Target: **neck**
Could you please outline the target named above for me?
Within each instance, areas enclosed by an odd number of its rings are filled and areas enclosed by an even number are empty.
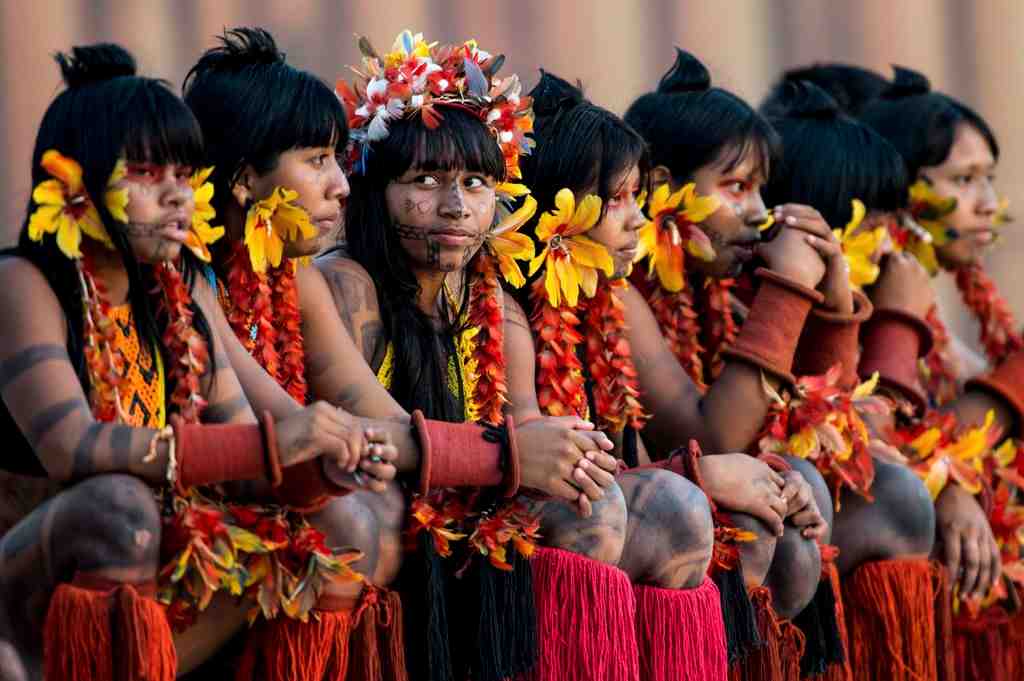
[[[456,299],[460,299],[462,292],[463,271],[444,272],[435,270],[417,270],[413,273],[419,283],[419,290],[416,303],[418,308],[425,314],[432,318],[436,318],[444,295],[443,291],[446,281],[449,290]]]
[[[129,290],[129,280],[119,253],[99,246],[92,249],[90,254],[92,263],[92,276],[104,287],[106,301],[112,305],[120,305],[127,301]]]

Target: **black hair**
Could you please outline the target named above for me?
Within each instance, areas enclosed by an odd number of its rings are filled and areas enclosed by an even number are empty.
[[[606,209],[608,200],[619,192],[623,176],[635,165],[639,166],[641,187],[647,186],[650,163],[647,145],[641,136],[618,116],[586,99],[579,83],[575,86],[563,79],[541,69],[541,79],[529,95],[533,98],[535,150],[521,161],[523,177],[538,205],[538,213],[523,231],[529,234],[534,228],[541,213],[554,208],[556,194],[563,188],[570,188],[578,197],[583,193],[596,193],[602,200],[602,214]]]
[[[842,112],[857,118],[865,106],[881,94],[891,84],[885,77],[871,70],[855,65],[840,63],[817,63],[812,65],[787,70],[773,87],[759,108],[760,112],[767,117],[773,118],[785,115],[785,86],[789,83],[801,81],[811,82],[832,96]]]
[[[118,160],[198,166],[203,158],[201,130],[188,107],[172,92],[165,81],[137,76],[134,58],[120,46],[112,44],[73,47],[70,54],[55,54],[66,86],[46,110],[37,135],[32,158],[32,187],[50,177],[40,164],[45,151],[53,149],[77,162],[82,168],[84,185],[127,271],[132,315],[142,343],[163,348],[150,291],[152,287],[151,267],[136,260],[125,232],[111,215],[103,200],[109,179]],[[82,334],[83,306],[76,264],[60,251],[51,237],[36,243],[29,236],[28,223],[35,206],[30,199],[16,248],[4,252],[26,258],[41,271],[61,304],[69,329],[69,353],[83,386],[88,392],[88,379],[83,360]],[[180,269],[186,285],[191,288],[200,265],[189,250],[183,248]],[[197,305],[192,306],[194,326],[209,343],[212,373],[213,341],[209,325]],[[172,385],[164,386],[169,396]]]
[[[649,145],[652,166],[666,166],[676,182],[690,181],[697,170],[721,159],[727,170],[734,168],[753,150],[759,157],[759,166],[766,177],[779,154],[779,140],[767,121],[743,100],[730,92],[711,85],[711,78],[707,68],[693,55],[677,47],[675,63],[662,77],[656,90],[641,96],[630,106],[625,115],[625,121],[642,135]]]
[[[894,81],[879,97],[864,109],[861,119],[890,141],[902,155],[906,165],[908,178],[912,181],[916,179],[921,168],[940,165],[948,158],[953,145],[957,126],[962,123],[972,126],[984,137],[995,159],[998,160],[1000,151],[994,132],[980,115],[961,102],[945,94],[933,91],[927,78],[922,74],[904,67],[894,66]]]
[[[350,177],[351,193],[347,202],[345,220],[345,243],[349,255],[365,268],[375,283],[386,337],[394,347],[394,372],[390,392],[406,410],[421,409],[428,418],[463,421],[462,407],[448,389],[447,359],[455,350],[451,340],[461,328],[460,320],[468,302],[468,286],[463,286],[463,300],[453,310],[444,301],[442,329],[435,329],[434,322],[416,306],[419,285],[388,211],[385,195],[387,185],[414,167],[428,171],[462,169],[491,177],[499,182],[505,179],[505,163],[501,148],[480,117],[458,106],[436,105],[442,117],[438,128],[429,129],[419,117],[404,118],[389,123],[389,136],[371,143],[364,170]]]
[[[894,147],[869,127],[841,112],[838,103],[826,92],[809,81],[788,82],[779,94],[779,100],[784,106],[785,116],[770,119],[782,140],[783,156],[762,192],[767,204],[797,203],[814,206],[830,226],[841,227],[851,219],[853,198],[860,199],[868,210],[893,211],[901,207],[907,195],[907,180],[901,157]]]
[[[184,99],[202,126],[207,154],[207,165],[214,165],[214,171],[210,178],[215,187],[213,205],[220,213],[231,198],[231,188],[245,165],[251,165],[260,176],[275,169],[281,153],[297,148],[334,146],[340,152],[348,143],[348,130],[344,109],[331,88],[315,75],[289,65],[270,34],[262,28],[241,28],[228,30],[218,37],[219,45],[206,51],[188,73],[183,84]]]

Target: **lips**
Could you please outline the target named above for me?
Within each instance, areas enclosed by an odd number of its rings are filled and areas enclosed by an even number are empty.
[[[430,230],[428,233],[434,240],[442,245],[451,246],[463,246],[471,244],[477,239],[477,234],[469,230],[457,228],[442,228]]]

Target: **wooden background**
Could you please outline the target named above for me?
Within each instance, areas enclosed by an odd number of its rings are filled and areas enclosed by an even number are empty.
[[[567,78],[581,78],[592,100],[618,112],[653,85],[672,61],[674,44],[694,52],[708,64],[716,84],[732,89],[757,104],[781,69],[820,60],[850,61],[887,72],[893,62],[925,71],[936,87],[966,100],[993,124],[1003,148],[998,191],[1010,198],[1022,220],[1011,227],[990,259],[992,270],[1019,317],[1024,317],[1024,276],[1016,265],[1024,245],[1024,133],[1018,123],[1024,112],[1024,55],[1019,44],[1024,33],[1024,4],[1018,0],[866,0],[855,2],[832,0],[656,0],[641,2],[622,0],[345,0],[202,0],[3,0],[0,9],[0,143],[5,151],[0,162],[0,180],[7,196],[0,213],[4,220],[0,240],[9,243],[20,227],[30,187],[29,162],[39,118],[59,88],[58,71],[49,55],[72,45],[100,41],[118,41],[134,53],[144,74],[165,77],[178,88],[188,68],[224,27],[259,24],[272,32],[294,63],[332,82],[358,59],[353,34],[366,34],[379,49],[385,49],[403,27],[424,32],[428,40],[451,42],[475,36],[485,50],[508,54],[505,73],[516,72],[532,87],[540,66]],[[974,338],[956,304],[948,304],[952,325]],[[951,303],[949,282],[942,283],[945,299]]]

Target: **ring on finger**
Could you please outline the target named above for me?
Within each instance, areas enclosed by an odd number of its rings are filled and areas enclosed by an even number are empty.
[[[382,463],[383,460],[381,456],[377,454],[374,454],[368,457],[368,458],[370,462],[377,464]]]

